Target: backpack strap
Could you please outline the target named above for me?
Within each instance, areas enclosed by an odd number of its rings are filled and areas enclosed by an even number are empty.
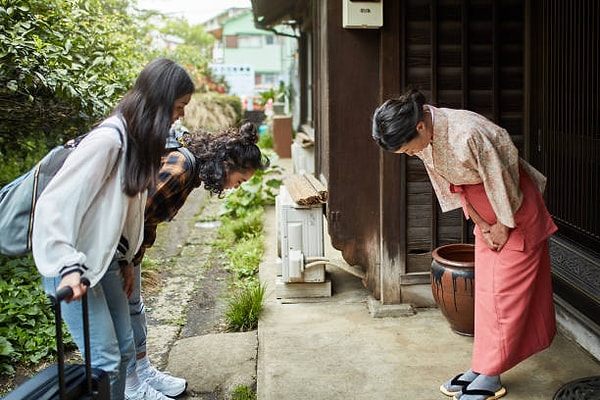
[[[167,138],[165,147],[167,151],[172,151],[177,150],[184,155],[191,166],[192,176],[197,176],[199,172],[196,158],[189,149],[184,146],[182,142],[177,139],[175,131],[172,128]],[[192,182],[196,181],[193,178],[191,181]]]
[[[123,133],[121,127],[118,126],[118,125],[108,122],[103,122],[94,129],[97,129],[103,127],[107,127],[115,129],[119,133],[119,137],[121,145],[122,147],[124,143]]]
[[[80,142],[93,131],[100,128],[105,127],[113,128],[119,133],[119,137],[121,145],[123,145],[124,141],[122,128],[116,124],[109,122],[104,121],[97,126],[92,128],[88,131],[74,138],[70,139],[63,144],[63,147],[68,148],[73,148],[77,147]]]
[[[195,156],[193,155],[189,149],[183,146],[181,146],[176,148],[179,152],[183,154],[192,167],[192,173],[194,177],[198,174],[197,168],[197,164]]]

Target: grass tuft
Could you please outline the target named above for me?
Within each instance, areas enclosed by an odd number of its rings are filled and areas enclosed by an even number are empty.
[[[260,283],[252,282],[252,283],[238,289],[231,297],[226,314],[227,321],[229,330],[239,332],[250,331],[256,329],[262,308],[262,304],[266,289],[266,286]]]
[[[255,400],[258,398],[257,397],[253,390],[249,388],[245,385],[242,385],[235,388],[231,395],[232,400]]]

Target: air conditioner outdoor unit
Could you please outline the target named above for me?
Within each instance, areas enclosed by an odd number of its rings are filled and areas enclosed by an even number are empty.
[[[278,237],[281,262],[281,281],[285,283],[298,282],[325,282],[325,264],[314,265],[306,262],[312,258],[324,256],[323,232],[323,206],[300,206],[292,200],[285,186],[281,186],[280,191],[276,199],[276,224],[278,228]]]

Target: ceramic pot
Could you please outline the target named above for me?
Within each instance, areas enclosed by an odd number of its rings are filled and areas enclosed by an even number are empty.
[[[474,268],[474,245],[461,243],[441,246],[435,249],[432,254],[431,275],[431,283],[433,296],[442,313],[449,323],[452,330],[460,335],[473,336],[474,332],[474,297],[475,293]]]

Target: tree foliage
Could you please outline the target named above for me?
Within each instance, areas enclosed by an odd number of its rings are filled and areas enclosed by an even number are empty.
[[[163,56],[171,58],[185,67],[193,78],[197,91],[202,93],[213,92],[226,93],[227,85],[223,78],[214,78],[209,67],[212,47],[215,41],[214,37],[206,31],[202,25],[191,25],[184,18],[173,18],[154,12],[141,12],[146,22],[146,29],[152,29],[146,33],[158,42],[163,41],[164,43],[162,48],[152,44],[150,46],[153,50],[155,56]]]
[[[158,56],[168,57],[180,63],[191,73],[199,92],[223,91],[222,83],[211,80],[208,67],[208,48],[212,41],[201,26],[189,26],[184,20],[171,20],[155,12],[143,12],[135,9],[135,0],[0,0],[0,187],[9,182],[29,168],[47,152],[48,148],[87,130],[107,115],[133,83],[137,75],[146,63]],[[53,356],[54,324],[51,311],[31,257],[11,259],[0,256],[0,376],[12,374],[16,366],[36,363]],[[159,32],[181,38],[175,46],[156,47],[151,32]],[[226,98],[220,102],[214,101],[220,109],[213,109],[215,114],[229,108],[241,114],[241,102]]]
[[[191,26],[183,18],[170,18],[157,12],[136,10],[136,0],[0,0],[0,158],[3,162],[0,187],[10,181],[30,167],[52,146],[85,131],[108,114],[131,85],[139,72],[148,61],[161,55],[172,58],[188,69],[200,91],[225,91],[224,83],[211,79],[208,62],[214,38],[200,25]],[[155,45],[157,31],[162,38],[176,38],[175,43],[160,47]]]
[[[164,26],[159,30],[165,34],[175,36],[181,38],[186,45],[196,47],[201,54],[205,57],[209,57],[208,51],[211,47],[215,40],[215,37],[206,32],[202,25],[190,25],[188,21],[183,18],[167,18]]]
[[[31,148],[40,144],[41,137],[50,145],[84,130],[105,116],[129,87],[143,64],[143,39],[136,33],[136,25],[127,13],[130,1],[122,0],[0,0],[0,146],[0,155],[21,153],[24,159]]]

